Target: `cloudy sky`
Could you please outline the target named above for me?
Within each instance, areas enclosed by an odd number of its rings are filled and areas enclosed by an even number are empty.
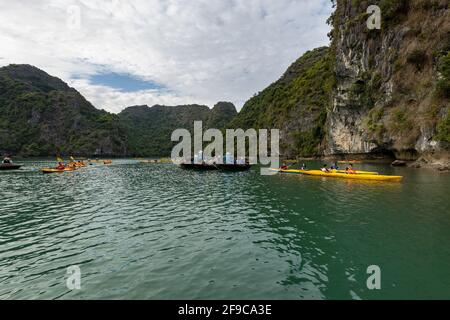
[[[59,77],[77,89],[98,108],[117,112],[130,105],[146,104],[150,105],[159,104],[172,105],[192,103],[206,104],[211,107],[218,101],[231,101],[239,108],[254,94],[279,78],[289,65],[307,50],[328,44],[327,34],[329,30],[326,21],[332,11],[331,0],[57,0],[0,0],[0,67],[13,63],[34,65],[55,76]]]

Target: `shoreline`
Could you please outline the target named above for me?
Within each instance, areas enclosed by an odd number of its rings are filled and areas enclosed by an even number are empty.
[[[443,157],[439,157],[423,156],[415,160],[400,160],[395,158],[389,157],[370,156],[364,155],[347,154],[345,155],[332,155],[312,157],[299,157],[295,159],[290,159],[288,158],[279,162],[293,165],[292,164],[304,161],[322,161],[326,162],[343,161],[348,161],[349,163],[353,161],[359,161],[363,164],[370,164],[387,165],[395,167],[393,163],[399,160],[402,164],[396,167],[405,167],[416,169],[423,169],[436,171],[444,173],[450,173],[450,158],[445,156]],[[75,159],[84,161],[91,160],[111,160],[118,159],[142,161],[143,160],[168,159],[171,157],[162,156],[136,157],[132,156],[114,156],[90,157],[78,157],[74,156]],[[55,156],[17,156],[12,158],[16,163],[21,161],[32,160],[49,160],[56,159]],[[68,161],[70,159],[66,157]]]

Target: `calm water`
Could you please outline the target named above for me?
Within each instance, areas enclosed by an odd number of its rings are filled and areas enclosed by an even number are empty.
[[[0,173],[0,299],[313,299],[450,298],[450,176],[427,171],[367,165],[363,169],[405,175],[404,183],[363,182],[289,175],[264,177],[256,170],[244,173],[198,172],[184,171],[172,165],[143,165],[123,160],[109,166],[95,166],[60,175],[42,175],[36,170],[49,164],[45,162],[27,162],[24,171]],[[72,265],[80,266],[82,274],[82,289],[73,293],[66,288],[66,269]],[[382,273],[382,290],[375,292],[366,289],[367,269],[371,264],[380,266]]]

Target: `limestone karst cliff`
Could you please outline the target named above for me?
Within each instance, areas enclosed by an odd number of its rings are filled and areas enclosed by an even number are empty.
[[[281,79],[250,99],[232,124],[245,127],[272,127],[281,129],[281,149],[284,156],[378,157],[382,156],[406,160],[419,160],[423,163],[436,161],[448,167],[450,132],[449,98],[450,94],[450,15],[447,1],[433,0],[381,0],[377,1],[349,0],[335,0],[335,11],[328,21],[332,27],[330,48],[322,48],[308,52],[288,69]],[[366,22],[372,15],[366,12],[370,5],[377,5],[381,10],[381,29],[369,29]]]
[[[448,132],[449,92],[449,76],[448,72],[450,40],[450,17],[447,1],[388,1],[384,0],[376,1],[339,0],[331,20],[333,27],[332,51],[335,58],[336,87],[332,96],[332,106],[327,119],[327,154],[345,154],[392,153],[399,159],[415,160],[425,154],[445,152],[448,148],[449,138]],[[366,23],[369,16],[366,11],[369,4],[377,4],[381,9],[381,30],[370,30]]]

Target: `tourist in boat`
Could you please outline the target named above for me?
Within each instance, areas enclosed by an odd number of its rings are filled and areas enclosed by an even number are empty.
[[[287,170],[288,168],[289,167],[285,164],[284,164],[279,168],[282,170]]]
[[[307,167],[305,163],[303,163],[301,167],[301,170],[307,170]]]
[[[3,160],[3,162],[1,163],[6,164],[12,164],[13,162],[10,156],[6,156]]]
[[[60,162],[59,162],[56,168],[58,170],[64,170],[65,168],[65,167],[64,163]]]
[[[327,166],[328,165],[324,164],[321,170],[322,172],[329,173],[330,171]]]
[[[339,170],[339,167],[336,161],[331,167],[331,170]]]
[[[349,174],[356,174],[356,171],[354,169],[352,164],[348,164],[350,165],[346,168],[346,173]]]

